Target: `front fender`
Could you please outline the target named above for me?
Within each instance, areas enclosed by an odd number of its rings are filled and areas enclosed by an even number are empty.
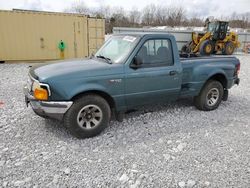
[[[93,84],[82,85],[70,91],[70,92],[68,95],[68,96],[71,100],[73,97],[78,95],[82,93],[91,92],[99,94],[100,93],[105,94],[105,96],[109,96],[114,102],[115,108],[117,111],[121,111],[126,110],[126,106],[125,101],[124,94],[120,93],[115,93],[117,94],[111,93],[109,93],[113,91],[110,91],[105,87],[101,85],[95,84],[91,83]]]
[[[93,84],[81,85],[77,87],[74,87],[74,89],[70,91],[69,90],[68,97],[70,99],[71,99],[75,96],[85,92],[92,91],[98,91],[106,93],[110,95],[109,92],[110,91],[107,91],[105,87],[101,86],[102,85],[95,84],[91,83]]]
[[[51,83],[52,92],[52,96],[51,100],[62,100],[71,101],[73,97],[74,97],[82,93],[89,92],[100,92],[104,93],[113,99],[115,103],[117,109],[123,108],[127,105],[125,105],[124,92],[124,83],[123,81],[119,82],[110,82],[110,78],[108,77],[95,77],[97,78],[81,79],[67,80],[63,80],[56,82]],[[121,76],[117,76],[114,78],[121,78]]]

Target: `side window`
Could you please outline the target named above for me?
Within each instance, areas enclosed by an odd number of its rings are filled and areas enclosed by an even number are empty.
[[[166,39],[158,39],[156,40],[150,40],[146,41],[139,51],[137,55],[142,61],[142,66],[146,67],[159,66],[171,66],[174,64],[172,52],[172,48],[170,40]]]

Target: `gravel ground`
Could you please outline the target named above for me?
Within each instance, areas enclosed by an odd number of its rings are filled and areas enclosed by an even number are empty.
[[[182,100],[175,103],[159,106],[143,108],[138,111],[127,114],[125,120],[121,123],[112,121],[110,127],[97,137],[83,140],[79,140],[73,137],[56,121],[46,120],[35,115],[30,107],[26,108],[24,104],[24,97],[22,93],[22,86],[27,80],[28,64],[0,64],[1,79],[0,85],[0,187],[134,187],[245,187],[250,187],[250,60],[250,56],[244,55],[238,55],[241,61],[241,86],[234,86],[230,91],[229,101],[222,103],[218,110],[210,112],[198,111],[192,104],[191,100]]]

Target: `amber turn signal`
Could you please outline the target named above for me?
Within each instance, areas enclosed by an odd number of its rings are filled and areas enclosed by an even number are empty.
[[[48,91],[46,89],[40,88],[36,88],[34,91],[34,95],[35,99],[40,100],[48,100]]]

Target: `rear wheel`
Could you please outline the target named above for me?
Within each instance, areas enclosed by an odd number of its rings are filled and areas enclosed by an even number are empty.
[[[200,45],[199,51],[201,55],[209,55],[213,53],[214,51],[214,46],[213,42],[209,40],[204,40],[206,41],[203,41]]]
[[[95,136],[102,132],[108,125],[110,120],[111,112],[109,105],[106,100],[101,97],[97,95],[91,94],[93,95],[86,95],[82,97],[75,100],[73,104],[64,117],[64,123],[65,127],[67,127],[72,134],[78,138],[86,138]]]
[[[222,51],[223,54],[226,55],[232,55],[235,49],[235,47],[233,43],[234,42],[228,41],[230,42],[226,42],[225,45],[224,49]]]
[[[194,103],[196,107],[200,110],[207,111],[215,110],[220,105],[223,95],[224,90],[222,85],[220,82],[213,80],[209,80],[202,89],[199,95],[194,98]]]

